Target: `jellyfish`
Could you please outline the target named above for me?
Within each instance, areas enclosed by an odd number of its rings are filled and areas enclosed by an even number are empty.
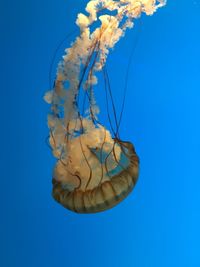
[[[114,104],[112,98],[108,74],[106,70],[106,61],[110,51],[125,33],[127,29],[134,27],[134,20],[140,17],[141,14],[152,15],[157,9],[165,4],[164,0],[92,0],[87,3],[85,15],[82,13],[78,14],[76,23],[80,30],[80,34],[66,51],[62,59],[58,64],[56,76],[53,88],[45,94],[45,100],[50,104],[51,109],[48,115],[49,141],[53,154],[57,160],[53,173],[53,177],[52,181],[53,187],[52,194],[54,199],[66,208],[77,213],[94,213],[106,210],[112,208],[124,199],[133,189],[137,181],[139,172],[139,159],[132,143],[127,141],[121,141],[119,133],[119,128],[120,120],[116,118],[116,113]],[[116,126],[115,130],[111,123],[111,130],[106,128],[99,119],[100,108],[95,98],[95,86],[98,82],[98,73],[103,73],[107,95],[110,93]],[[109,113],[108,115],[109,122],[111,120]]]

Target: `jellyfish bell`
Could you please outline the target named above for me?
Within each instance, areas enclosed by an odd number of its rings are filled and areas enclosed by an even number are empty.
[[[108,0],[92,0],[88,2],[86,10],[89,15],[79,14],[76,22],[80,29],[80,34],[68,49],[59,64],[53,90],[46,93],[45,99],[51,106],[51,111],[48,117],[48,124],[50,131],[50,136],[49,141],[53,154],[58,159],[53,174],[53,198],[66,208],[75,212],[82,213],[93,213],[106,210],[113,207],[125,198],[132,190],[138,178],[139,168],[139,160],[132,143],[120,140],[119,129],[121,118],[117,118],[116,111],[111,92],[108,75],[105,68],[106,60],[110,50],[124,35],[127,28],[133,27],[133,20],[139,17],[142,12],[148,15],[153,14],[157,8],[164,5],[164,0],[120,0],[116,1]],[[107,103],[109,94],[114,116],[115,128],[112,124],[110,115],[108,112],[108,118],[111,128],[111,132],[100,122],[98,117],[100,109],[96,102],[94,88],[98,81],[97,73],[102,71],[104,79]],[[98,20],[100,24],[96,29],[94,26],[94,22]],[[107,15],[113,12],[113,15]]]
[[[139,161],[134,148],[130,142],[123,142],[119,140],[112,139],[108,131],[105,129],[95,129],[92,133],[86,134],[76,138],[69,144],[68,149],[69,154],[65,159],[65,161],[58,161],[54,171],[53,180],[53,197],[66,208],[79,213],[92,213],[102,211],[113,207],[125,198],[132,190],[137,181]]]

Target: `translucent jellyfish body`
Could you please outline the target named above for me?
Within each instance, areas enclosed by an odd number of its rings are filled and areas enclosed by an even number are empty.
[[[66,51],[58,66],[57,73],[53,89],[46,93],[45,99],[51,106],[51,111],[48,117],[48,124],[50,131],[49,140],[53,154],[58,159],[53,174],[53,197],[66,208],[79,213],[92,213],[105,210],[113,207],[125,198],[132,190],[138,178],[139,166],[139,160],[133,145],[129,142],[121,141],[119,134],[119,126],[121,119],[117,118],[108,77],[106,70],[106,60],[110,51],[125,33],[126,29],[133,27],[135,19],[141,16],[141,12],[151,16],[157,9],[165,4],[165,0],[92,0],[87,3],[86,10],[87,14],[78,14],[76,22],[80,30],[80,34]],[[112,131],[108,130],[99,120],[98,115],[101,110],[95,98],[95,86],[98,82],[97,73],[102,72],[105,80],[105,87],[106,93],[110,95],[114,114],[116,129],[112,127],[110,113],[108,116]],[[95,24],[96,20],[100,23]]]

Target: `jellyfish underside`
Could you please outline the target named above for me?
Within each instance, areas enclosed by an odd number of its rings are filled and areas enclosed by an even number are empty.
[[[155,7],[156,1],[152,0],[129,1],[93,0],[88,2],[86,10],[89,14],[88,16],[81,14],[78,15],[77,24],[81,31],[80,35],[72,45],[71,47],[66,50],[66,54],[59,65],[53,90],[47,93],[45,97],[46,101],[51,104],[51,112],[48,117],[48,125],[50,129],[50,136],[49,140],[54,156],[58,159],[53,174],[53,189],[52,194],[55,200],[68,209],[78,213],[93,213],[106,210],[116,205],[120,202],[131,192],[135,185],[138,178],[139,168],[139,159],[131,142],[123,141],[120,139],[119,130],[121,118],[117,118],[115,105],[113,101],[112,94],[108,77],[105,67],[106,59],[110,48],[113,48],[116,42],[124,35],[126,28],[131,28],[133,25],[132,20],[137,17],[143,12],[151,14],[155,11],[157,7],[161,6],[165,3],[161,0]],[[96,103],[94,96],[94,86],[97,82],[96,72],[102,72],[104,76],[106,96],[108,106],[108,96],[109,94],[115,122],[115,127],[113,126],[110,114],[107,114],[112,134],[98,119],[98,114],[100,110]],[[117,11],[117,14],[113,15],[98,16],[98,12],[104,10]],[[90,33],[90,27],[98,18],[101,22],[101,26]],[[81,102],[81,91],[83,96]],[[153,6],[149,5],[150,1]]]
[[[71,171],[69,171],[63,163],[59,161],[54,171],[55,177],[59,177],[59,179],[53,179],[53,197],[66,208],[79,213],[93,213],[105,210],[111,208],[116,205],[126,197],[132,190],[138,178],[138,170],[139,162],[133,146],[130,142],[123,142],[119,140],[114,140],[113,146],[119,146],[121,153],[119,160],[115,156],[115,147],[109,153],[95,148],[87,148],[87,152],[85,151],[85,156],[80,152],[78,155],[78,161],[82,166],[71,166]],[[73,156],[76,156],[75,162],[77,162],[77,156],[72,154],[71,163],[72,165]],[[87,157],[87,163],[85,157]]]

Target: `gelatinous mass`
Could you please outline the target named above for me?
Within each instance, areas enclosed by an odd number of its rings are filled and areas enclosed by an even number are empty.
[[[116,122],[116,128],[109,130],[99,121],[98,116],[100,109],[95,100],[94,88],[98,81],[97,72],[103,72],[105,80],[105,87],[109,87],[109,82],[105,67],[107,57],[110,51],[125,33],[126,29],[134,27],[134,19],[139,18],[142,12],[148,15],[152,15],[157,9],[165,4],[165,0],[93,0],[88,2],[85,14],[80,13],[77,17],[76,23],[80,30],[80,34],[66,52],[59,64],[53,90],[48,91],[45,96],[45,100],[51,105],[51,111],[48,115],[48,126],[50,130],[49,141],[53,154],[58,159],[53,174],[53,198],[66,208],[79,213],[92,213],[105,210],[114,206],[125,198],[132,190],[138,178],[139,160],[133,145],[129,142],[120,141],[118,126],[118,122],[115,116]],[[115,108],[113,104],[113,110],[115,113]],[[84,97],[81,102],[81,95]],[[107,89],[110,94],[112,93]]]

